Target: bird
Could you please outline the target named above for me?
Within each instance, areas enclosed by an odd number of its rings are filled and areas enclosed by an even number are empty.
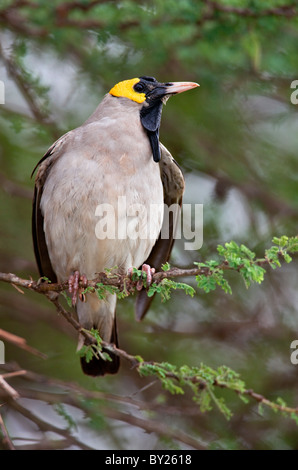
[[[163,104],[172,96],[199,86],[196,82],[159,82],[152,76],[142,76],[121,81],[112,87],[89,118],[80,126],[66,133],[52,145],[38,163],[33,171],[37,170],[35,181],[32,217],[32,228],[34,251],[40,276],[45,277],[53,283],[69,280],[69,287],[79,322],[84,329],[96,328],[102,340],[118,347],[118,338],[116,320],[116,296],[108,292],[104,300],[91,292],[84,293],[76,302],[79,280],[94,279],[98,273],[116,266],[119,273],[126,273],[134,267],[142,267],[148,276],[168,261],[172,250],[177,213],[171,213],[166,221],[164,208],[175,204],[181,207],[185,184],[181,168],[164,145],[159,140],[159,134]],[[81,365],[84,373],[91,376],[100,376],[117,373],[120,364],[119,356],[109,351],[110,360],[94,356],[88,362],[86,357],[81,357]],[[99,222],[98,211],[107,206],[115,215],[114,237],[98,236]],[[146,214],[152,207],[150,232],[146,237],[122,236],[124,227],[148,229],[148,221],[140,209],[129,215],[127,210],[130,206],[143,209]],[[152,300],[144,288],[138,292],[136,302],[136,320],[142,320],[149,308]],[[86,343],[86,339],[79,335],[78,350]],[[167,228],[168,237],[162,237],[162,228]],[[124,199],[126,204],[124,208],[118,203]]]

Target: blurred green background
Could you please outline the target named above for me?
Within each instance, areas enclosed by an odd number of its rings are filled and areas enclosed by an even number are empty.
[[[176,243],[170,264],[189,268],[194,261],[215,258],[217,245],[232,240],[245,244],[260,257],[270,245],[273,236],[297,235],[298,207],[298,105],[291,104],[292,81],[298,79],[298,2],[242,0],[197,1],[193,0],[112,1],[2,0],[0,7],[0,78],[5,84],[5,104],[0,104],[0,257],[1,271],[15,273],[26,278],[38,279],[31,239],[31,202],[33,190],[32,170],[47,149],[60,135],[84,122],[111,87],[120,80],[146,75],[154,76],[160,81],[197,81],[201,88],[172,98],[163,111],[160,139],[169,149],[184,171],[186,182],[185,202],[204,204],[204,244],[198,252],[183,251],[183,242]],[[49,382],[16,378],[8,382],[24,392],[17,405],[9,401],[0,410],[15,448],[50,448],[152,449],[191,448],[191,442],[181,436],[189,436],[207,449],[298,449],[298,427],[292,420],[266,411],[262,416],[255,402],[243,403],[231,392],[223,393],[234,414],[229,422],[216,410],[203,415],[188,396],[170,396],[154,381],[141,378],[123,362],[119,375],[97,379],[83,376],[76,353],[76,333],[42,296],[26,292],[22,295],[11,286],[2,284],[0,288],[0,328],[25,338],[29,344],[49,356],[46,361],[6,342],[6,363],[49,377]],[[281,396],[292,406],[298,406],[298,366],[290,363],[290,343],[297,338],[297,265],[296,261],[276,271],[268,270],[264,284],[247,289],[236,274],[230,274],[233,296],[218,291],[189,298],[176,292],[165,305],[157,297],[143,323],[135,323],[132,298],[117,303],[120,345],[131,354],[139,354],[147,360],[167,361],[180,365],[205,363],[214,368],[224,364],[239,372],[249,387],[273,400]],[[57,380],[74,384],[91,393],[103,393],[98,396],[63,406],[52,403],[63,401]],[[53,394],[46,399],[45,392]]]

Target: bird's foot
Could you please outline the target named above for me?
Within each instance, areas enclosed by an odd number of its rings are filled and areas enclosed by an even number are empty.
[[[153,275],[155,272],[155,268],[152,268],[148,265],[143,263],[142,268],[142,279],[140,279],[137,283],[136,287],[138,291],[141,291],[143,287],[149,287],[152,283]],[[128,275],[131,279],[132,278],[133,272],[133,268],[129,268],[128,271]],[[143,272],[146,276],[143,277]]]
[[[70,294],[72,294],[72,306],[75,306],[77,302],[77,297],[79,296],[80,301],[85,301],[85,296],[82,291],[87,287],[87,278],[85,274],[80,275],[79,271],[75,271],[72,275],[69,276],[68,283],[68,289]],[[81,281],[83,285],[83,287],[79,288],[79,282]]]

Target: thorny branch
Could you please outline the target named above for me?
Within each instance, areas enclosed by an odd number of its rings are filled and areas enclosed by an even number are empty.
[[[237,394],[245,395],[248,396],[257,402],[275,410],[282,412],[297,414],[298,416],[298,407],[294,408],[285,405],[272,402],[262,395],[251,389],[246,389],[242,391],[234,390]],[[101,344],[102,347],[130,363],[131,367],[134,368],[139,369],[145,365],[155,365],[155,363],[151,361],[140,361],[134,356],[119,348],[112,344],[102,341]],[[64,316],[64,318],[72,324],[77,331],[84,335],[90,344],[97,344],[97,340],[90,334],[86,330],[82,328],[80,324],[74,320],[71,314],[60,304],[57,299],[50,299],[55,305],[58,312]],[[184,375],[183,379],[185,382],[198,383],[201,390],[211,385],[206,381],[192,376],[186,377]],[[172,372],[164,372],[166,377],[171,378],[180,383],[180,377],[176,374]],[[212,385],[217,387],[230,389],[227,385],[217,382],[215,379]]]
[[[28,345],[25,339],[11,333],[9,333],[0,328],[0,339],[11,343],[22,349],[23,349],[34,355],[38,356],[45,359],[47,358],[47,356],[36,349]]]
[[[25,398],[41,400],[47,403],[54,405],[64,403],[82,409],[89,417],[92,410],[86,404],[88,400],[98,400],[98,411],[102,413],[106,418],[112,419],[138,427],[148,433],[153,432],[160,436],[167,436],[194,448],[195,449],[204,449],[203,445],[195,439],[178,429],[171,428],[164,423],[159,422],[149,418],[145,419],[140,418],[130,413],[118,410],[110,405],[111,402],[118,402],[129,405],[135,408],[147,410],[151,408],[149,404],[137,401],[127,397],[122,397],[101,392],[87,390],[75,384],[51,379],[45,376],[27,370],[23,377],[29,384],[33,382],[45,384],[55,387],[55,393],[42,390],[33,390],[29,387],[19,386],[17,388],[19,395]],[[58,442],[62,445],[65,439],[65,447],[75,444],[82,448],[82,443],[80,442],[71,435],[70,430],[57,428],[40,419],[32,412],[27,410],[18,403],[5,396],[0,387],[0,398],[5,399],[11,406],[14,409],[32,421],[43,431],[52,431],[60,435],[63,440]],[[16,365],[1,366],[9,370],[16,370]],[[171,409],[167,410],[163,406],[163,411],[171,413]],[[9,372],[2,375],[8,377]],[[56,448],[56,442],[51,445]],[[105,400],[105,405],[102,404],[102,400]],[[15,372],[10,372],[12,377]],[[192,407],[192,413],[196,412]],[[44,443],[48,446],[50,442]],[[35,443],[32,447],[36,448]]]
[[[0,430],[2,434],[3,437],[2,440],[3,447],[8,450],[15,450],[14,446],[11,440],[9,435],[2,417],[0,413]]]
[[[0,273],[0,281],[8,282],[15,286],[29,289],[44,294],[55,306],[57,310],[78,332],[84,336],[88,343],[98,345],[97,339],[89,332],[80,325],[70,312],[63,307],[58,300],[58,293],[68,288],[68,283],[50,284],[37,281],[21,279],[14,274],[8,273]],[[137,281],[133,281],[125,275],[106,273],[100,273],[97,279],[88,281],[88,286],[95,289],[98,282],[103,284],[121,288],[125,285],[126,290],[130,292],[134,291]],[[162,279],[183,276],[207,275],[211,268],[205,267],[196,267],[198,268],[187,269],[173,268],[167,271],[158,272],[153,275],[153,282],[160,282]],[[150,361],[144,361],[109,343],[102,341],[99,346],[127,361],[132,368],[139,369],[147,365],[153,366],[157,364]],[[294,408],[281,404],[273,403],[262,395],[257,393],[250,389],[240,390],[233,390],[238,394],[248,396],[254,400],[271,408],[277,410],[298,415],[298,408]],[[197,383],[201,390],[211,385],[203,379],[192,375],[183,377],[184,382],[190,381],[193,385]],[[180,384],[181,377],[173,371],[163,371],[166,377],[176,380]],[[212,385],[223,388],[229,388],[229,386],[219,382],[215,379]],[[257,261],[259,265],[266,265],[270,264],[270,260],[265,258]],[[225,261],[219,265],[220,269],[233,269]],[[12,398],[16,399],[17,395],[10,393],[6,390]],[[4,388],[0,380],[0,387]]]
[[[6,282],[18,287],[28,289],[43,294],[51,292],[59,293],[67,289],[68,289],[68,281],[60,283],[51,283],[43,282],[40,280],[36,281],[23,279],[12,273],[4,273],[0,272],[0,281]],[[83,288],[87,286],[88,287],[96,289],[98,283],[108,286],[118,287],[120,291],[125,290],[129,293],[134,293],[138,281],[133,281],[125,274],[98,273],[98,277],[93,280],[88,280],[86,284],[79,280],[79,287]],[[163,271],[157,272],[152,275],[152,283],[159,283],[164,279],[170,279],[180,277],[192,277],[202,275],[208,276],[211,272],[210,267],[199,267],[187,269],[173,267],[167,271]],[[232,267],[224,260],[222,263],[218,265],[218,269],[223,270],[239,270],[243,266],[240,266],[236,269]],[[270,266],[270,260],[265,258],[261,260],[258,260],[257,265],[262,266]]]

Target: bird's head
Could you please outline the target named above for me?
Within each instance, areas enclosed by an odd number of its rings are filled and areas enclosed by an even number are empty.
[[[186,91],[199,86],[196,82],[174,82],[160,83],[155,78],[147,76],[141,77],[122,81],[116,84],[110,91],[110,95],[129,99],[142,105],[140,112],[140,116],[141,122],[147,133],[149,138],[153,154],[154,161],[159,162],[161,157],[159,146],[159,132],[162,108],[162,105],[166,103],[167,99],[172,95]]]

